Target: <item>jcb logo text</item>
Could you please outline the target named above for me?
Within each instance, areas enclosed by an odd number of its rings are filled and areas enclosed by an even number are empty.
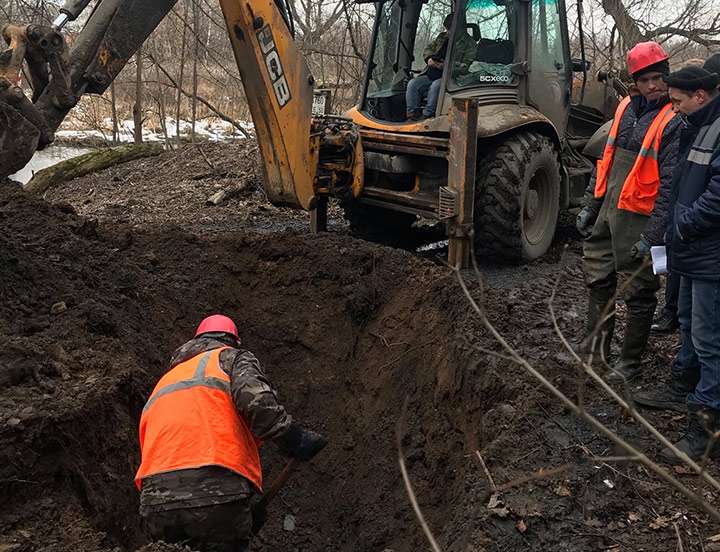
[[[265,64],[273,87],[274,92],[280,108],[284,107],[291,99],[291,94],[287,81],[270,27],[267,24],[264,28],[258,31],[257,35],[260,47],[265,60]]]

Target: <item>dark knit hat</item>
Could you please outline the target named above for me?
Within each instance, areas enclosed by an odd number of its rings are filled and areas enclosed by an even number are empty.
[[[703,68],[708,71],[720,75],[720,53],[716,53],[711,56],[703,63]]]
[[[670,72],[669,60],[663,60],[648,66],[632,74],[633,81],[637,81],[640,76],[647,73],[654,72],[658,72],[664,75],[668,75]]]
[[[720,83],[720,75],[710,72],[703,68],[695,66],[688,66],[670,74],[663,78],[667,85],[676,88],[689,91],[704,90],[714,90]]]

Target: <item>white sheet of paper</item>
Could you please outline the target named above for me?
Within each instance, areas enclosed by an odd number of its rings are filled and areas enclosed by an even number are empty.
[[[667,255],[665,246],[654,246],[650,249],[652,261],[654,274],[658,275],[667,273]]]

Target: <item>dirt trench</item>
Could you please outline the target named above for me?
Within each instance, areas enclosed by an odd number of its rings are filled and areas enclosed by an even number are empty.
[[[419,493],[433,489],[428,515],[435,521],[445,519],[453,482],[460,476],[446,457],[464,449],[463,428],[450,418],[458,371],[467,356],[457,342],[457,320],[466,315],[464,303],[448,271],[404,253],[333,235],[229,236],[201,239],[178,228],[141,234],[97,227],[65,206],[56,207],[7,189],[0,201],[3,296],[0,329],[0,363],[4,380],[0,404],[1,486],[8,501],[0,517],[0,530],[17,550],[65,550],[132,549],[147,541],[136,513],[138,497],[131,480],[137,462],[136,421],[148,392],[164,368],[172,349],[186,341],[201,316],[219,310],[237,319],[245,346],[257,354],[293,416],[330,436],[331,444],[316,462],[303,466],[273,509],[271,521],[255,546],[259,550],[412,550],[422,542],[397,472],[395,430],[404,399],[409,400],[406,448]],[[271,444],[263,453],[269,476],[282,466]],[[297,528],[289,533],[280,528],[286,514],[295,515]]]

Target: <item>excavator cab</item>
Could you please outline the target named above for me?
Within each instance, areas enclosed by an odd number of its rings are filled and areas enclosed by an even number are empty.
[[[463,227],[478,252],[517,261],[530,261],[544,254],[551,245],[560,209],[579,204],[593,164],[580,153],[585,142],[608,117],[595,108],[571,103],[575,74],[582,73],[582,91],[589,64],[583,59],[571,59],[565,1],[561,0],[386,0],[375,3],[376,15],[363,90],[358,106],[346,113],[359,128],[364,154],[364,183],[353,204],[346,204],[346,214],[353,229],[397,233],[408,229],[418,217],[446,224],[449,235]],[[429,54],[443,61],[441,70],[432,76],[433,94],[425,94],[424,101],[437,102],[425,112],[435,113],[418,121],[408,117],[408,100],[416,101],[408,91],[414,80],[429,74],[426,61]],[[471,149],[452,136],[454,103],[469,99],[478,115]],[[459,225],[460,196],[468,195],[451,180],[456,163],[468,164],[463,175],[473,174],[472,213]],[[447,29],[446,15],[454,14]]]
[[[514,2],[504,0],[471,0],[457,12],[451,3],[445,0],[414,1],[388,0],[380,5],[373,35],[372,49],[366,75],[361,111],[380,121],[401,122],[406,121],[406,89],[412,79],[427,74],[426,54],[431,54],[444,59],[442,74],[432,75],[440,81],[441,96],[451,94],[456,91],[487,85],[517,86],[517,79],[513,72],[517,39]],[[450,29],[443,28],[447,15],[453,15]]]

